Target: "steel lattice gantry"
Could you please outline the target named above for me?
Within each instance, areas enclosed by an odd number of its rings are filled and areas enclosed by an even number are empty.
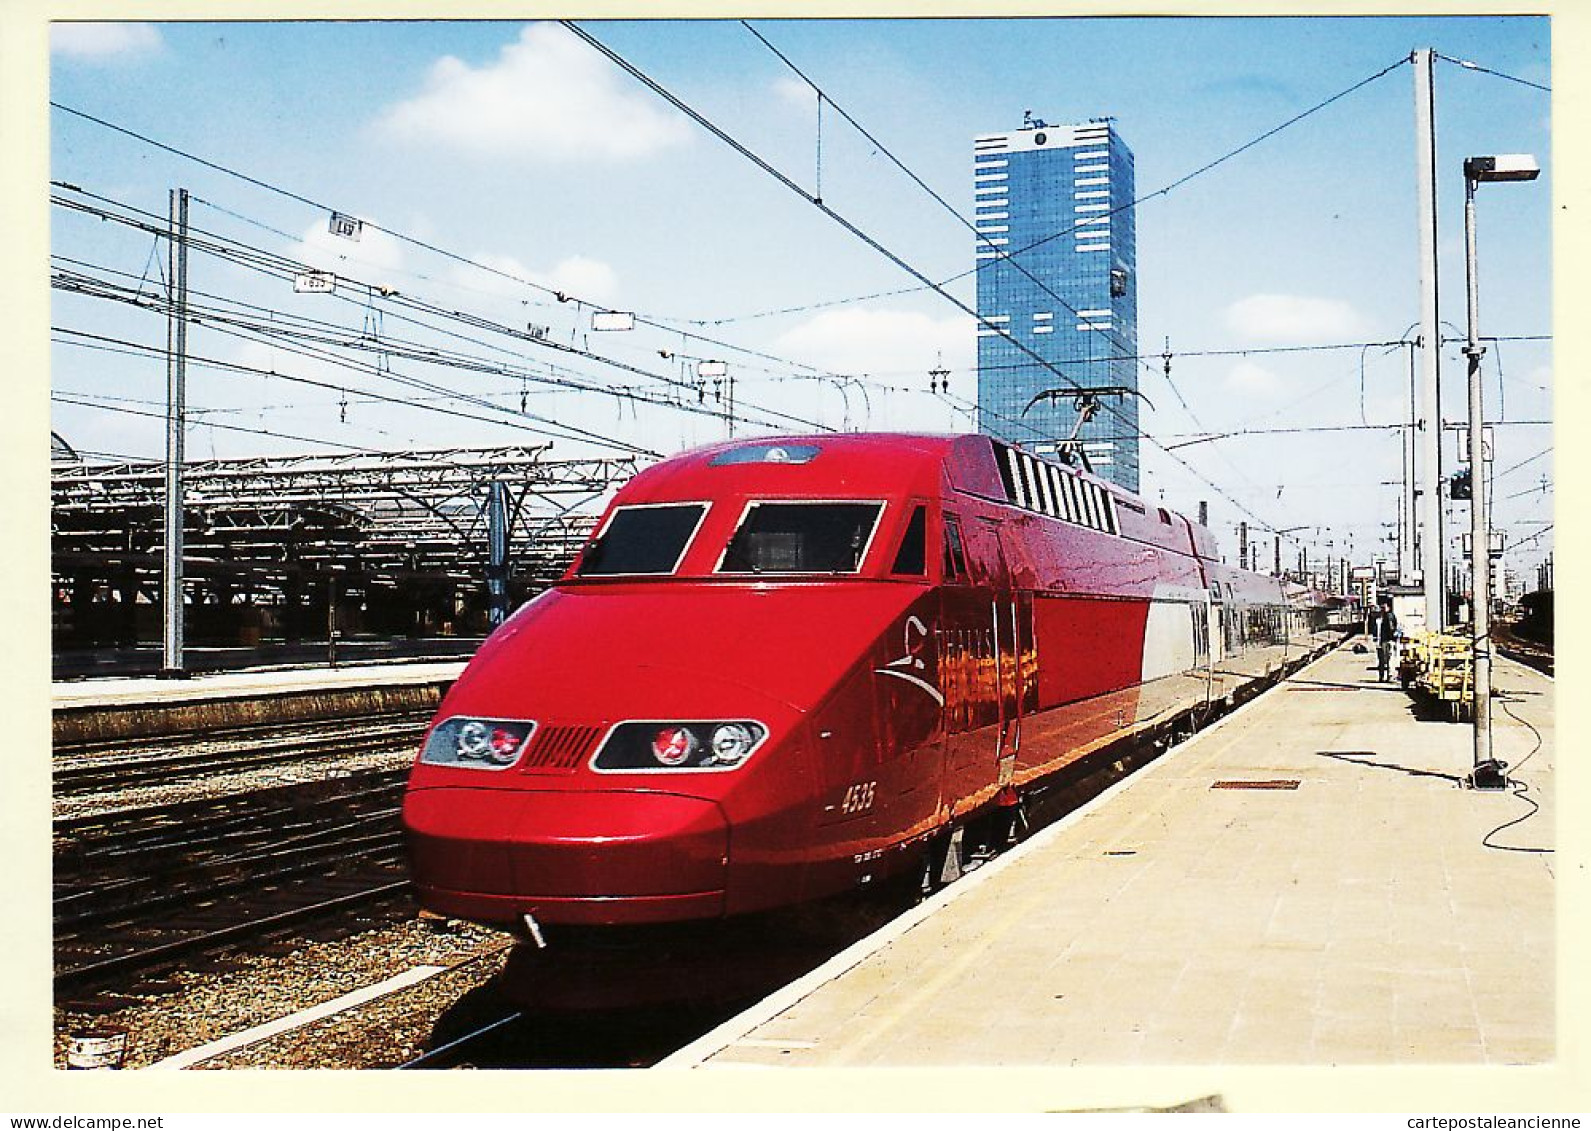
[[[511,587],[519,595],[541,588],[565,569],[594,522],[593,503],[638,471],[634,458],[551,460],[545,446],[195,461],[185,466],[185,560],[189,604],[292,604],[300,594],[331,577],[345,590],[445,590],[474,600],[485,592],[489,561],[488,499],[496,482],[507,501],[507,558]],[[52,569],[57,603],[79,611],[100,601],[149,603],[158,600],[164,491],[162,463],[86,463],[57,451],[52,464]]]

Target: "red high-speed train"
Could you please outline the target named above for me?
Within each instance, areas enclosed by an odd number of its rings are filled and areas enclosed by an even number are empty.
[[[421,904],[442,915],[524,928],[542,942],[564,925],[597,927],[727,920],[921,872],[951,873],[969,845],[1019,825],[1025,798],[1075,761],[1130,732],[1230,700],[1330,640],[1321,610],[1287,600],[1276,579],[1222,565],[1208,530],[1082,470],[976,435],[852,434],[727,442],[655,464],[622,488],[568,575],[494,632],[445,698],[413,769],[402,812]]]

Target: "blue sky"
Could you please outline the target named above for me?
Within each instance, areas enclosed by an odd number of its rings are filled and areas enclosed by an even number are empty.
[[[313,378],[335,389],[201,366],[190,369],[192,458],[355,448],[482,446],[546,440],[518,410],[665,454],[725,435],[711,386],[698,390],[693,357],[728,361],[738,406],[764,431],[792,416],[831,427],[966,430],[975,393],[973,321],[556,25],[484,22],[61,25],[52,40],[52,100],[406,237],[367,229],[357,245],[326,234],[326,212],[63,112],[49,113],[50,176],[123,207],[164,215],[172,186],[194,194],[193,223],[220,237],[510,326],[545,325],[552,340],[629,365],[628,370],[479,331],[471,343],[403,323],[404,312],[356,285],[313,296],[210,255],[194,255],[189,286],[287,316],[322,318],[360,334],[450,345],[512,369],[508,374],[469,373],[365,352],[377,365],[485,400],[450,402],[492,422],[374,399],[412,395],[380,374],[362,374],[197,326],[189,341],[195,355]],[[1482,333],[1517,338],[1551,336],[1551,111],[1550,20],[1538,17],[757,21],[756,27],[823,89],[822,196],[827,206],[922,272],[970,303],[973,236],[840,119],[843,108],[962,215],[971,215],[971,138],[1020,126],[1025,109],[1057,123],[1109,113],[1137,159],[1140,352],[1173,352],[1170,386],[1157,359],[1143,370],[1144,493],[1191,513],[1203,499],[1230,558],[1237,521],[1300,528],[1312,557],[1388,555],[1402,466],[1396,432],[1364,428],[1406,415],[1408,351],[1375,347],[1195,358],[1182,353],[1398,341],[1418,316],[1412,69],[1406,64],[1164,195],[1152,194],[1424,47],[1510,77],[1437,63],[1443,317],[1458,336],[1464,324],[1460,161],[1467,153],[1534,152],[1545,166],[1541,181],[1481,190]],[[817,96],[737,21],[587,22],[590,33],[809,192],[817,185]],[[56,291],[52,426],[84,451],[155,458],[163,447],[164,361],[83,347],[83,332],[163,348],[166,325],[154,312]],[[1517,544],[1553,521],[1553,441],[1552,420],[1552,341],[1504,341],[1486,356],[1487,416],[1498,420],[1498,521]],[[50,251],[153,291],[160,271],[153,236],[54,207]],[[1463,362],[1456,344],[1444,351],[1445,418],[1463,419]],[[636,312],[654,324],[624,334],[591,331],[592,306]],[[546,385],[542,376],[682,400],[683,409]],[[1554,541],[1548,532],[1509,559],[1527,581]],[[952,371],[950,397],[929,394],[927,372],[941,361]],[[595,454],[599,446],[563,436],[554,455]],[[1210,431],[1245,435],[1178,447]],[[474,269],[413,240],[502,273]]]

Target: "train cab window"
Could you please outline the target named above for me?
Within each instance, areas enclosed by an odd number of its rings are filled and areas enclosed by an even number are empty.
[[[955,517],[946,515],[944,526],[944,549],[943,576],[946,581],[966,581],[968,577],[967,565],[958,521]]]
[[[926,506],[919,505],[913,509],[890,572],[901,575],[922,576],[926,574]]]
[[[707,509],[704,503],[641,505],[617,508],[599,535],[584,552],[577,570],[579,576],[648,575],[670,574],[677,568]]]
[[[827,502],[756,502],[749,507],[725,552],[717,570],[721,573],[854,573],[859,570],[883,506],[879,503]]]

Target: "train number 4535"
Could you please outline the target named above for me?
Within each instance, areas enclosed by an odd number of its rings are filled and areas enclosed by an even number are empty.
[[[854,784],[847,788],[840,805],[841,812],[845,814],[854,814],[870,810],[874,803],[876,792],[876,781],[868,781]]]

